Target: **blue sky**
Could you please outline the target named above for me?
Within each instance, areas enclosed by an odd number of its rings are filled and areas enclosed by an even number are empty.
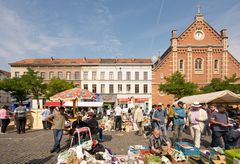
[[[178,35],[186,29],[192,22],[196,13],[198,4],[201,6],[201,10],[204,15],[205,20],[218,31],[224,28],[228,29],[229,41],[229,51],[240,61],[240,0],[153,0],[0,0],[0,69],[10,70],[8,63],[27,58],[49,58],[52,56],[56,58],[80,58],[85,57],[92,58],[96,58],[100,57],[105,58],[126,58],[130,57],[141,58],[150,58],[155,55],[163,53],[169,45],[172,29],[176,29]]]

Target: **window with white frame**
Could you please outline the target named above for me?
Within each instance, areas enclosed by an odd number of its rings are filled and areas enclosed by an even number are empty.
[[[122,80],[122,72],[120,70],[118,73],[118,80]]]
[[[101,84],[101,93],[105,93],[105,84]]]
[[[135,72],[135,80],[139,80],[139,72]]]
[[[97,73],[98,72],[94,71],[92,73],[92,80],[96,80]]]
[[[40,75],[41,78],[45,79],[45,72],[41,72]]]
[[[122,91],[122,84],[118,84],[118,93],[121,93]]]
[[[114,80],[114,76],[113,72],[109,72],[109,80]]]
[[[131,92],[131,86],[132,85],[128,84],[127,83],[126,88],[127,93]]]
[[[111,84],[109,86],[109,93],[112,94],[114,93],[114,86],[115,85]]]
[[[84,89],[88,90],[88,84],[84,84],[83,87]]]
[[[92,93],[96,93],[97,89],[97,85],[96,84],[92,84]]]
[[[139,84],[135,84],[135,94],[138,94],[139,92]]]
[[[144,80],[148,80],[148,72],[144,72]]]
[[[67,71],[69,72],[66,72],[66,80],[71,80],[71,72]]]
[[[77,71],[75,73],[75,80],[80,80],[80,73],[81,72]]]
[[[200,71],[203,70],[203,60],[201,58],[197,58],[195,61],[195,69],[196,71]]]
[[[219,69],[219,60],[215,59],[214,62],[214,71],[218,71]]]
[[[179,61],[179,68],[180,72],[182,70],[184,70],[184,61],[185,60],[181,59]]]
[[[88,73],[89,72],[85,71],[83,73],[83,80],[88,80]]]
[[[52,79],[54,77],[54,73],[55,72],[51,71],[49,73],[49,79]]]
[[[105,72],[100,72],[100,80],[105,80]]]
[[[58,78],[61,79],[63,78],[63,74],[60,70],[58,73]]]
[[[126,80],[131,80],[131,72],[126,72]]]
[[[143,90],[145,94],[148,93],[148,85],[146,84],[143,85]]]
[[[20,77],[20,73],[19,72],[15,72],[15,77]]]

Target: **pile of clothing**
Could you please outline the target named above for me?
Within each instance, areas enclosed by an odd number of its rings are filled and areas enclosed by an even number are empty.
[[[96,145],[89,147],[89,145],[87,144],[82,144],[75,147],[73,147],[59,154],[57,164],[84,164],[91,163],[98,164],[111,163],[112,159],[112,155],[111,150],[110,150],[106,148],[102,145],[98,143]]]

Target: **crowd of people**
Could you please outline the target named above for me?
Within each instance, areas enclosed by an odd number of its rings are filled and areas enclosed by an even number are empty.
[[[106,118],[110,122],[112,121],[113,127],[109,128],[115,131],[123,131],[122,127],[123,123],[129,121],[135,125],[135,135],[143,136],[149,139],[149,146],[153,152],[159,154],[159,150],[162,150],[162,146],[170,147],[172,145],[177,142],[181,142],[183,137],[183,132],[189,132],[192,138],[195,147],[200,148],[201,146],[201,139],[206,136],[210,136],[212,140],[210,147],[221,147],[227,149],[238,146],[240,148],[240,131],[234,131],[233,129],[239,129],[240,116],[239,109],[235,114],[235,119],[229,118],[229,114],[224,106],[218,106],[215,104],[200,104],[199,102],[195,102],[187,108],[183,102],[179,101],[177,104],[173,105],[168,104],[166,107],[161,104],[157,105],[153,105],[153,108],[150,112],[146,113],[142,106],[137,105],[133,108],[129,109],[125,109],[118,105],[113,109],[107,109],[97,113],[97,111],[87,109],[77,110],[76,115],[77,115],[76,120],[68,125],[66,125],[67,120],[74,115],[63,107],[55,108],[53,107],[42,109],[41,114],[43,129],[53,129],[54,143],[51,153],[60,151],[60,142],[66,126],[70,126],[69,134],[75,137],[75,142],[77,142],[77,136],[75,132],[76,129],[88,126],[94,139],[103,140],[103,130],[99,125],[99,119]],[[26,119],[26,114],[28,111],[21,103],[12,113],[8,110],[7,106],[3,106],[0,110],[1,128],[1,134],[5,134],[10,121],[10,117],[14,118],[18,134],[25,133]],[[143,125],[144,117],[150,117],[150,130],[144,131]],[[172,131],[172,137],[170,137],[170,131]]]
[[[155,105],[153,109],[150,113],[152,129],[154,129],[149,138],[149,145],[152,151],[158,153],[160,152],[155,150],[158,149],[163,150],[160,145],[170,145],[170,143],[174,144],[182,141],[183,132],[189,132],[192,138],[195,147],[200,148],[201,146],[201,139],[208,135],[211,139],[210,147],[221,147],[225,149],[230,149],[234,147],[240,147],[240,132],[239,127],[240,119],[240,115],[235,115],[235,120],[229,117],[226,107],[222,106],[218,106],[215,104],[206,105],[208,104],[200,104],[199,102],[195,102],[187,109],[185,104],[183,102],[179,101],[176,106],[168,104],[164,110],[163,105]],[[172,123],[172,127],[173,135],[171,141],[168,132],[170,123]],[[155,145],[157,139],[159,143],[163,143]],[[165,137],[159,137],[163,135]]]

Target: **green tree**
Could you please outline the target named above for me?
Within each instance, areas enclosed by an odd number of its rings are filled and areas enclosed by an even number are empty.
[[[216,78],[212,79],[210,84],[207,85],[200,89],[204,93],[216,92],[214,91],[230,90],[231,91],[239,94],[240,92],[240,84],[236,84],[236,82],[240,80],[240,78],[235,74],[230,77],[226,77],[222,80],[223,79]]]
[[[160,84],[159,87],[159,91],[162,91],[168,94],[170,94],[174,95],[175,98],[179,99],[185,96],[192,95],[197,93],[197,88],[198,88],[196,84],[190,82],[186,82],[183,75],[179,72],[178,71],[176,72],[170,76],[169,77],[165,77],[166,83],[164,84]]]
[[[9,78],[3,79],[0,83],[1,88],[0,86],[0,88],[5,91],[10,92],[11,96],[17,100],[17,102],[22,103],[23,101],[28,99],[27,97],[29,93],[28,91],[29,91],[26,83],[23,79],[18,77],[13,77],[15,78]]]
[[[73,83],[70,83],[65,80],[62,80],[57,78],[53,78],[47,86],[47,89],[45,95],[47,99],[48,97],[48,99],[52,96],[58,93],[68,89],[74,88],[74,87]]]
[[[28,93],[30,93],[33,97],[33,98],[37,100],[37,103],[38,109],[40,108],[39,97],[44,95],[44,94],[46,90],[47,86],[44,82],[43,84],[43,78],[38,75],[40,73],[37,71],[32,70],[34,69],[28,68],[27,67],[27,71],[26,74],[25,74],[20,77],[24,80],[27,85]]]

